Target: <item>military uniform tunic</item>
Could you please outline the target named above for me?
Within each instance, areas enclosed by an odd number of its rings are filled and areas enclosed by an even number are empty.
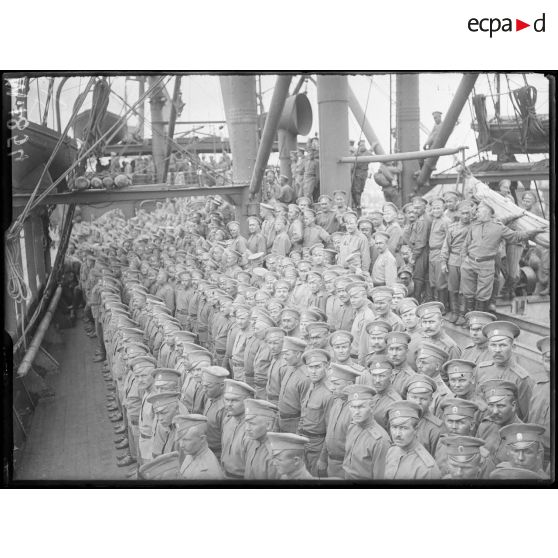
[[[226,412],[224,406],[224,401],[222,393],[220,396],[214,399],[208,398],[206,399],[203,413],[207,418],[207,440],[209,448],[218,456],[221,454],[222,434],[223,423],[225,418]]]
[[[282,377],[285,371],[287,366],[281,354],[280,354],[275,357],[271,358],[268,371],[268,376],[266,386],[266,399],[271,402],[278,403],[281,386]]]
[[[369,245],[367,238],[360,231],[356,230],[353,234],[346,233],[342,239],[338,257],[338,264],[344,266],[348,257],[352,254],[356,252],[360,254],[361,262],[361,269],[368,272],[371,263]]]
[[[394,255],[387,248],[386,251],[379,254],[374,263],[371,274],[373,282],[375,286],[391,286],[397,282],[397,264]]]
[[[262,439],[256,440],[247,439],[245,454],[245,472],[244,477],[246,480],[259,479],[278,479],[279,475],[274,464],[273,465],[271,446],[267,436]]]
[[[327,471],[328,477],[344,477],[343,468],[343,462],[345,454],[345,448],[347,433],[351,420],[351,415],[346,397],[334,397],[328,414],[326,417],[326,434],[320,457],[320,460],[327,464]]]
[[[468,360],[476,363],[477,364],[480,362],[490,360],[491,354],[488,348],[488,343],[487,341],[481,344],[476,344],[472,342],[464,346],[463,351],[461,357],[464,360]]]
[[[405,386],[410,379],[415,375],[417,371],[413,370],[406,362],[398,368],[393,368],[392,373],[392,386],[401,396]]]
[[[384,479],[385,458],[390,444],[388,433],[371,418],[362,424],[351,423],[348,429],[345,448],[345,454],[343,464],[344,478],[353,480]]]
[[[506,444],[502,440],[498,431],[504,426],[509,424],[522,423],[518,416],[515,415],[510,421],[505,424],[498,424],[494,422],[489,418],[486,418],[482,420],[477,432],[477,437],[484,439],[486,443],[484,447],[488,450],[495,465],[506,460],[507,458]]]
[[[417,439],[428,452],[430,454],[434,457],[441,434],[441,429],[443,425],[443,421],[431,413],[428,408],[419,421],[417,428]]]
[[[222,433],[222,446],[221,461],[226,478],[239,479],[243,479],[245,472],[245,463],[244,459],[245,453],[245,445],[247,442],[245,431],[245,414],[236,416],[229,416],[225,418]]]
[[[518,389],[518,404],[519,406],[518,415],[520,419],[527,418],[529,414],[529,404],[531,399],[534,383],[529,375],[516,361],[513,355],[509,362],[504,364],[497,364],[490,360],[481,362],[477,365],[476,374],[478,387],[484,381],[491,379],[502,379],[510,381],[516,384]]]
[[[535,384],[532,391],[532,396],[529,405],[529,409],[528,422],[538,424],[542,426],[546,429],[543,435],[543,444],[547,453],[549,453],[550,447],[550,381],[549,376],[543,371],[534,376]]]
[[[282,376],[278,404],[280,420],[279,421],[281,431],[295,433],[298,426],[303,401],[310,386],[310,382],[306,375],[304,366],[301,365],[297,366],[287,366]]]
[[[390,405],[394,402],[403,400],[402,398],[396,390],[390,385],[383,393],[376,395],[376,396],[373,402],[373,413],[376,421],[386,432],[389,424],[386,416],[387,411]]]
[[[403,480],[409,479],[424,480],[440,479],[441,475],[435,460],[419,442],[415,440],[410,447],[405,449],[392,445],[387,452],[386,458],[384,479]]]
[[[200,451],[197,455],[187,455],[181,465],[180,468],[179,478],[189,480],[222,480],[224,477],[218,460],[208,446]]]

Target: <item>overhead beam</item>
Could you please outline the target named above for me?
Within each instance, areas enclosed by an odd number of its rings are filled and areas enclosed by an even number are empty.
[[[514,181],[550,180],[549,170],[532,171],[524,170],[497,170],[493,171],[475,172],[474,177],[484,182],[498,181],[504,179],[508,179]],[[432,175],[429,181],[431,185],[446,184],[455,184],[459,178],[458,173],[447,173],[447,174]],[[540,184],[538,189],[541,189]]]
[[[440,127],[438,134],[432,145],[432,149],[427,151],[432,155],[434,150],[444,147],[452,132],[472,90],[479,75],[478,73],[473,73],[469,74],[464,74]],[[420,187],[426,185],[437,163],[438,155],[426,159],[417,179],[417,183]]]
[[[353,163],[357,162],[366,163],[402,161],[428,158],[434,156],[440,156],[456,154],[469,147],[464,146],[454,148],[447,148],[424,151],[418,151],[403,153],[395,153],[383,155],[349,156],[343,157],[338,161],[341,163]]]
[[[163,199],[174,197],[186,197],[216,195],[238,198],[247,190],[247,184],[240,184],[232,186],[213,187],[209,188],[193,187],[186,188],[170,186],[166,184],[153,184],[125,188],[108,191],[104,190],[87,190],[47,195],[39,205],[68,204],[72,203],[81,205],[127,201]],[[28,201],[30,194],[12,194],[12,207],[23,207]]]

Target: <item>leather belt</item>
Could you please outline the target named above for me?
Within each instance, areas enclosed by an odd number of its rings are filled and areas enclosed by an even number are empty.
[[[468,258],[477,263],[488,261],[495,260],[495,256],[494,255],[490,256],[484,256],[476,258],[469,255]]]
[[[311,434],[303,430],[300,430],[300,435],[312,439],[321,439],[325,438],[325,432],[323,435],[315,434]]]
[[[300,414],[287,414],[279,413],[279,418],[281,419],[288,420],[298,418],[300,418]]]

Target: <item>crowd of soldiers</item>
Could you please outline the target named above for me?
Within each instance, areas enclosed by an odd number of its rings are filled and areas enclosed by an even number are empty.
[[[539,339],[540,368],[527,372],[518,362],[514,342],[521,332],[517,324],[498,320],[489,310],[496,249],[501,239],[523,241],[534,235],[514,231],[494,219],[493,207],[462,199],[455,192],[430,202],[417,196],[401,211],[391,202],[360,217],[349,208],[344,191],[322,196],[316,204],[303,195],[293,205],[271,200],[260,205],[260,215],[247,218],[249,233],[243,237],[232,207],[216,195],[204,201],[167,200],[150,213],[141,210],[129,220],[114,211],[74,229],[68,257],[80,263],[78,292],[85,300],[85,330],[99,343],[94,361],[100,363],[108,391],[108,410],[117,435],[118,466],[129,467],[129,478],[205,480],[252,479],[545,479],[550,471],[550,337]],[[447,322],[462,325],[470,340],[462,347],[448,334]]]

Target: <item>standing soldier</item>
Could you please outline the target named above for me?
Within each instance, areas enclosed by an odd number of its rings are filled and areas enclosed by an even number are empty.
[[[529,414],[528,419],[530,423],[535,423],[544,427],[545,431],[542,437],[545,452],[544,457],[544,466],[550,461],[550,382],[551,360],[551,346],[550,337],[541,338],[537,343],[537,347],[541,353],[543,362],[543,370],[538,372],[534,377],[535,384],[533,388],[531,400],[529,406]]]
[[[313,200],[315,193],[319,191],[319,166],[318,153],[313,148],[309,148],[307,152],[304,170],[302,189],[303,195]]]
[[[517,424],[522,422],[517,415],[518,404],[517,403],[518,392],[516,384],[507,380],[497,379],[489,379],[479,385],[488,407],[486,417],[482,420],[478,429],[477,435],[486,441],[486,448],[490,453],[495,465],[507,459],[505,445],[501,438],[499,433],[500,429],[511,424]]]
[[[300,419],[302,405],[310,385],[302,359],[302,355],[307,347],[305,342],[295,337],[286,336],[283,340],[283,348],[282,352],[285,363],[285,369],[282,375],[281,380],[278,402],[279,416],[279,427],[282,432],[296,433]]]
[[[369,163],[365,162],[359,162],[358,157],[366,156],[371,154],[367,149],[365,144],[362,141],[358,146],[356,154],[357,159],[352,169],[352,176],[351,193],[354,210],[359,210],[361,207],[361,197],[364,190],[369,171],[368,172]]]
[[[392,331],[387,334],[385,339],[387,354],[387,358],[393,367],[392,376],[392,387],[401,395],[409,380],[416,375],[415,370],[407,363],[409,345],[411,338],[406,332]]]
[[[266,240],[261,231],[261,223],[260,219],[256,216],[249,216],[248,219],[248,223],[249,237],[247,240],[247,247],[249,251],[253,254],[260,253],[267,254],[267,245]]]
[[[350,330],[354,320],[354,310],[350,302],[350,298],[346,288],[353,281],[344,275],[334,280],[335,296],[339,302],[339,305],[333,309],[331,313],[325,311],[328,317],[328,321],[334,330]]]
[[[421,408],[421,417],[417,426],[417,439],[433,457],[439,442],[443,422],[431,412],[430,408],[433,400],[433,395],[437,388],[436,383],[428,376],[420,374],[415,374],[408,382],[404,388],[402,395],[403,398],[416,404]]]
[[[442,316],[444,308],[441,302],[434,301],[420,305],[416,311],[417,315],[420,319],[421,330],[421,334],[423,341],[438,345],[441,348],[449,355],[449,358],[459,358],[461,354],[461,349],[457,344],[443,329],[443,318]]]
[[[417,429],[421,416],[421,407],[414,403],[409,401],[396,401],[388,408],[389,429],[393,444],[389,449],[386,456],[384,479],[410,479],[425,480],[440,479],[441,475],[434,459],[419,441],[417,437]]]
[[[377,423],[387,431],[387,417],[386,413],[391,404],[402,399],[398,392],[391,386],[392,372],[392,366],[383,354],[379,356],[373,356],[369,359],[367,364],[369,368],[371,380],[371,384],[377,394],[372,404],[373,415]]]
[[[343,465],[347,432],[351,421],[351,415],[348,405],[347,395],[345,388],[354,384],[360,373],[351,367],[342,364],[331,363],[328,383],[333,395],[333,400],[329,412],[326,416],[326,434],[321,454],[317,466],[319,476],[344,478]]]
[[[443,350],[440,346],[427,342],[423,342],[420,347],[416,359],[417,371],[421,374],[426,375],[433,379],[436,385],[436,389],[431,406],[431,410],[434,415],[439,416],[441,405],[444,399],[451,396],[451,392],[441,377],[441,373],[443,365],[449,358],[448,353]]]
[[[529,232],[514,231],[494,220],[494,209],[489,205],[483,202],[478,207],[476,220],[471,226],[464,241],[461,254],[462,259],[461,276],[461,289],[465,298],[465,311],[477,310],[486,311],[492,294],[495,265],[495,259],[502,238],[508,242],[519,242],[534,237],[546,229],[536,228]]]
[[[390,445],[390,440],[386,431],[375,421],[372,409],[373,401],[376,395],[374,388],[364,385],[351,385],[345,388],[348,398],[352,421],[347,432],[344,461],[343,462],[344,478],[350,480],[384,479],[385,458]]]
[[[482,450],[485,444],[484,440],[470,436],[445,436],[442,440],[447,458],[446,474],[441,478],[456,480],[474,480],[486,478],[483,474],[483,457]]]
[[[297,433],[308,438],[309,442],[305,449],[306,464],[311,474],[317,475],[317,465],[322,449],[326,432],[326,418],[333,402],[333,395],[326,385],[326,372],[331,360],[329,353],[322,349],[309,349],[302,356],[311,384],[302,402],[300,420]]]
[[[247,439],[245,429],[245,406],[244,401],[248,398],[253,398],[255,390],[246,383],[229,379],[225,379],[224,400],[226,415],[222,431],[222,446],[221,461],[224,472],[227,479],[243,479],[245,471],[245,455]]]
[[[449,226],[440,252],[441,266],[442,271],[447,274],[450,313],[445,317],[449,322],[454,323],[459,326],[463,326],[466,322],[464,315],[464,306],[460,289],[462,260],[461,255],[462,247],[470,227],[472,208],[470,202],[465,201],[459,204],[459,216],[457,221],[452,222]]]
[[[389,233],[382,231],[377,231],[373,236],[376,249],[378,254],[373,265],[371,274],[373,282],[375,286],[386,286],[391,287],[397,280],[397,265],[395,257],[388,248],[388,242],[390,238]]]
[[[431,201],[431,212],[432,218],[428,243],[429,245],[429,271],[428,271],[430,286],[435,300],[441,301],[445,308],[449,308],[448,292],[447,273],[442,266],[442,261],[441,252],[450,223],[443,214],[444,208],[444,203],[441,198],[437,198]]]
[[[265,398],[272,403],[277,404],[279,397],[282,376],[286,365],[283,356],[283,341],[286,333],[280,328],[268,328],[265,333],[265,340],[270,352],[270,360],[267,372],[267,377],[265,389]],[[258,377],[256,377],[256,394],[258,394]]]
[[[245,410],[245,429],[247,440],[245,452],[245,469],[244,478],[248,480],[255,479],[278,479],[279,475],[273,463],[271,445],[267,434],[274,431],[278,410],[276,405],[265,400],[253,399],[248,398],[244,400]]]
[[[273,212],[274,208],[273,206],[265,203],[260,203],[260,213],[263,220],[261,227],[261,233],[264,237],[266,242],[266,252],[271,250],[275,237],[275,217]]]
[[[149,398],[149,402],[153,407],[154,416],[153,429],[153,436],[152,457],[155,458],[163,454],[173,450],[174,437],[172,428],[172,421],[174,417],[178,412],[178,403],[180,392],[176,391],[168,392],[154,393]]]
[[[479,422],[482,415],[486,410],[486,402],[478,395],[475,377],[476,362],[461,359],[454,359],[447,362],[443,366],[443,370],[447,376],[450,389],[455,397],[465,400],[469,400],[475,402],[478,406],[480,411],[477,423]]]
[[[390,324],[382,320],[375,320],[368,323],[365,328],[366,336],[362,340],[359,352],[359,364],[368,366],[370,358],[375,355],[381,355],[385,360],[387,357],[386,335],[392,330]],[[366,383],[371,386],[369,374],[364,373],[361,379],[361,383]]]
[[[458,207],[460,196],[455,190],[449,190],[441,194],[445,204],[445,208],[444,215],[450,223],[454,223],[459,221],[460,217],[459,212],[459,205]]]
[[[180,466],[179,478],[187,480],[223,480],[223,474],[217,458],[208,446],[207,437],[207,416],[196,414],[189,414],[175,416],[176,428],[176,432],[175,437],[178,447],[184,458]]]
[[[319,205],[319,209],[316,221],[316,223],[330,234],[332,234],[339,229],[339,223],[337,220],[335,211],[332,209],[333,199],[328,195],[321,195],[318,200]]]
[[[409,232],[408,244],[411,249],[412,257],[414,264],[413,274],[414,282],[414,296],[419,302],[423,302],[425,285],[428,279],[428,242],[430,231],[430,223],[424,214],[426,206],[426,200],[418,195],[413,198],[413,203],[408,210],[407,215],[411,224]]]
[[[483,335],[488,338],[488,347],[492,359],[478,363],[476,373],[479,386],[483,381],[494,379],[503,379],[513,382],[517,387],[518,415],[520,419],[527,419],[529,412],[529,404],[531,399],[534,383],[528,372],[519,365],[513,351],[514,347],[514,339],[520,335],[520,329],[516,324],[506,321],[495,321],[483,326]]]
[[[175,310],[175,292],[173,287],[169,281],[169,277],[167,271],[163,269],[160,269],[157,275],[155,295],[164,301],[166,307],[170,310],[171,314],[174,314]]]
[[[355,213],[351,212],[345,212],[343,219],[343,223],[347,231],[342,240],[338,258],[338,265],[345,266],[350,255],[356,253],[360,254],[361,268],[367,272],[370,268],[370,247],[367,238],[357,229],[357,217]]]
[[[202,387],[206,397],[203,413],[207,418],[206,436],[209,447],[216,456],[219,459],[221,455],[222,431],[226,413],[224,399],[224,383],[229,374],[227,370],[219,366],[209,366],[202,371]]]
[[[302,248],[310,248],[316,244],[329,242],[330,238],[330,234],[320,226],[316,224],[316,216],[315,211],[309,208],[305,208],[303,211],[303,218],[304,228],[302,238]]]
[[[313,480],[314,478],[308,471],[305,464],[304,455],[304,451],[305,445],[309,442],[308,438],[303,437],[292,433],[279,433],[269,432],[268,436],[271,446],[273,462],[281,480]]]
[[[543,477],[547,477],[543,469],[543,460],[544,450],[542,438],[545,428],[537,424],[527,424],[510,424],[500,429],[500,436],[506,447],[508,461],[500,463],[497,467],[513,467],[526,469],[537,473]]]
[[[250,306],[243,304],[237,304],[235,311],[236,323],[239,329],[234,341],[232,348],[231,367],[234,379],[240,381],[245,381],[245,367],[244,369],[246,347],[249,337],[253,334],[250,320],[251,312]]]
[[[349,296],[350,302],[354,312],[354,317],[350,332],[353,336],[353,341],[351,347],[351,357],[358,358],[362,340],[366,338],[366,332],[365,327],[368,322],[374,321],[375,315],[368,303],[366,285],[363,281],[355,281],[346,286],[346,290]]]
[[[490,359],[490,353],[488,349],[488,340],[484,335],[482,331],[484,326],[496,320],[496,316],[490,313],[477,311],[473,311],[468,313],[465,317],[469,326],[469,336],[471,340],[463,349],[462,358],[477,363]]]

